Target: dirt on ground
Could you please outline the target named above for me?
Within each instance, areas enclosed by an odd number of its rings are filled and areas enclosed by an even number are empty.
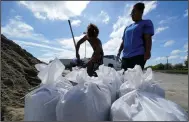
[[[178,74],[170,74],[166,73],[154,72],[155,79],[156,81],[160,80],[159,83],[160,87],[164,89],[166,94],[166,99],[170,100],[178,104],[188,112],[188,75]]]
[[[32,88],[36,86],[41,82],[37,77],[37,71],[35,68],[35,64],[40,63],[42,62],[36,58],[11,40],[7,39],[4,35],[1,35],[1,121],[19,121],[23,120],[24,115],[23,117],[24,111],[23,113],[24,103],[24,97],[30,90]]]

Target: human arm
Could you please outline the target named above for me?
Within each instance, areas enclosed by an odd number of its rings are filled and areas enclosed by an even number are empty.
[[[145,46],[144,44],[145,47],[144,60],[146,60],[150,59],[151,55],[152,41],[152,37],[154,34],[154,28],[153,24],[151,20],[147,20],[144,28],[144,36],[143,34],[144,40],[144,42]]]
[[[144,60],[146,60],[150,59],[151,55],[152,39],[152,36],[149,34],[144,34],[145,47]]]
[[[120,47],[118,51],[118,52],[117,56],[120,57],[121,52],[123,49],[123,42],[124,44],[123,39],[120,46]]]
[[[124,47],[124,42],[125,36],[125,32],[127,28],[128,27],[126,27],[123,34],[122,41],[120,47],[118,51],[117,57],[121,58],[120,57],[120,55]]]
[[[80,45],[87,40],[87,36],[86,35],[78,41],[76,45],[76,55],[77,59],[80,59],[79,52]]]

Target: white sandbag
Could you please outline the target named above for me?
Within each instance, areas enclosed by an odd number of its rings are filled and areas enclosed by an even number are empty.
[[[60,93],[61,90],[57,90],[56,88],[52,88],[45,86],[43,86],[38,89],[37,89],[31,93],[28,94],[25,98],[24,116],[24,121],[56,121],[56,106],[59,99],[60,95],[64,94],[67,92],[63,90],[61,94]]]
[[[69,73],[64,77],[70,81],[77,83],[81,83],[79,81],[81,80],[77,80],[78,76],[81,76],[87,78],[89,77],[85,68],[78,69],[76,68],[71,72]]]
[[[105,121],[109,119],[110,110],[111,104],[111,96],[109,91],[106,85],[105,85],[99,81],[98,84],[91,82],[87,82],[78,84],[78,85],[73,87],[72,89],[68,91],[66,95],[62,97],[60,101],[58,103],[56,108],[57,120],[58,121]]]
[[[60,96],[64,95],[68,90],[72,88],[72,86],[70,82],[69,82],[64,78],[61,75],[65,67],[62,64],[58,59],[55,59],[55,60],[45,67],[43,68],[39,68],[40,70],[38,77],[41,79],[42,83],[40,87],[34,90],[25,96],[24,118],[24,121],[56,121],[56,106],[59,100]]]
[[[42,71],[46,66],[47,68],[47,64],[39,63],[41,64],[36,64],[35,67],[38,71]]]
[[[128,93],[129,92],[130,92],[137,89],[137,90],[144,91],[151,93],[154,93],[164,98],[165,98],[165,92],[157,83],[154,79],[153,77],[153,73],[151,69],[149,67],[147,70],[145,74],[144,75],[140,66],[136,65],[135,68],[127,70],[124,75],[124,81],[125,81],[120,87],[120,91],[119,95],[122,96]]]
[[[124,82],[124,69],[118,71],[117,72],[119,75],[121,81]]]
[[[143,92],[135,90],[133,91],[128,93],[123,96],[117,100],[112,104],[111,111],[111,120],[114,121],[188,121],[188,116],[186,112],[178,105],[157,95],[146,92]]]
[[[111,93],[111,97],[112,103],[119,97],[119,89],[122,83],[121,77],[120,76],[116,71],[115,69],[102,65],[98,68],[100,69],[96,71],[99,78],[100,79],[102,79],[103,83],[107,85],[108,86]]]

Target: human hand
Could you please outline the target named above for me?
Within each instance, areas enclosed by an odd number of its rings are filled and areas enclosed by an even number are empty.
[[[81,67],[85,68],[89,66],[90,64],[91,66],[91,61],[88,62]]]
[[[146,60],[150,59],[151,55],[151,52],[145,52],[144,56],[144,60]]]
[[[117,57],[120,58],[120,52],[118,52]]]

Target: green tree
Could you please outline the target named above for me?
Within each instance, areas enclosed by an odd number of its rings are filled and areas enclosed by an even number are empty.
[[[183,69],[183,64],[181,63],[177,64],[175,64],[174,67],[174,69]]]
[[[161,63],[155,66],[157,67],[154,67],[158,69],[156,70],[164,70],[165,68],[164,64]]]
[[[173,69],[173,65],[170,63],[168,63],[168,68],[169,70]],[[166,66],[167,68],[167,65]]]
[[[185,59],[185,63],[184,61],[186,68],[188,68],[188,57],[186,61]]]

